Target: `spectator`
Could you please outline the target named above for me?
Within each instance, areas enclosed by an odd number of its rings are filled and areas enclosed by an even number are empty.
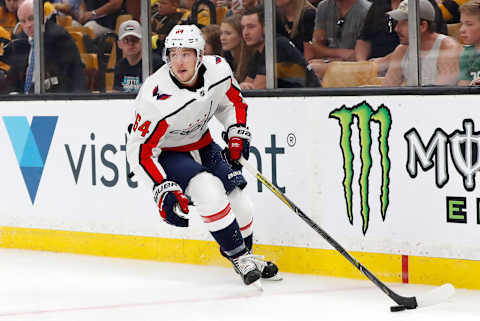
[[[131,15],[133,20],[140,21],[141,19],[141,0],[125,0],[125,4],[124,6],[126,13]],[[146,0],[148,1],[150,0]]]
[[[304,51],[304,44],[311,42],[315,21],[315,13],[316,15],[315,7],[306,0],[276,0],[276,6],[278,11],[277,24],[282,26],[287,32],[287,36],[294,45],[303,53]],[[279,28],[277,26],[277,33]]]
[[[459,63],[460,73],[458,85],[466,86],[471,85],[476,86],[480,85],[480,0],[472,0],[460,6],[461,20],[462,24],[460,31],[461,39],[465,45]]]
[[[179,10],[179,0],[159,0],[155,2],[154,13],[152,16],[152,32],[155,34],[152,38],[152,43],[153,49],[157,52],[161,52],[163,48],[164,40],[172,28],[176,25],[181,23],[182,19],[184,19],[184,13]]]
[[[247,45],[255,49],[255,53],[249,63],[247,78],[240,84],[242,89],[266,89],[265,43],[264,24],[264,15],[263,8],[258,7],[254,10],[245,12],[241,19],[241,23],[243,32],[243,37]],[[277,76],[277,83],[279,88],[300,87],[320,87],[318,79],[299,50],[285,37],[277,34],[276,38],[277,56],[276,66]]]
[[[116,22],[118,15],[120,15],[123,3],[123,0],[82,0],[80,7],[78,20],[80,24],[93,29],[96,38],[110,32],[115,32]]]
[[[185,24],[191,24],[195,23],[197,26],[201,27],[209,25],[211,21],[210,14],[210,9],[208,5],[202,2],[198,4],[196,21],[194,23],[192,15],[195,2],[198,2],[195,0],[183,0],[180,11],[184,13],[183,19],[185,22]],[[210,0],[206,0],[205,2],[210,1],[215,7],[215,1]]]
[[[398,46],[399,42],[398,36],[395,30],[395,20],[386,13],[398,7],[400,0],[373,0],[370,8],[367,14],[364,25],[355,46],[355,56],[357,61],[363,61],[370,60],[377,63],[379,74],[384,74],[388,68],[389,54]]]
[[[4,28],[9,32],[12,33],[12,32],[16,25],[18,21],[17,18],[17,12],[18,8],[20,5],[24,0],[5,0],[3,4],[3,5],[0,6],[0,26]]]
[[[79,13],[80,7],[82,0],[53,0],[51,1],[56,11],[62,15],[67,15],[72,16],[73,20],[73,25],[81,25],[77,22],[79,18]]]
[[[227,17],[236,14],[242,15],[244,13],[248,11],[254,11],[257,6],[261,5],[260,1],[258,0],[230,0],[230,9],[226,14]]]
[[[186,9],[190,9],[191,11],[191,7],[192,8],[195,1],[196,0],[179,0],[181,1],[180,6],[181,7]]]
[[[160,39],[164,39],[171,29],[185,19],[184,13],[180,11],[179,4],[179,0],[157,0],[153,9],[152,31],[158,34]]]
[[[379,74],[384,74],[388,68],[390,55],[399,44],[398,34],[395,31],[395,21],[386,13],[398,7],[400,0],[373,0],[365,20],[364,26],[356,43],[355,48],[355,56],[357,61],[362,61],[369,60],[377,63]],[[438,33],[446,34],[446,26],[435,0],[429,0],[435,9],[435,28]]]
[[[10,68],[10,66],[3,61],[4,59],[4,55],[5,49],[9,44],[11,39],[11,35],[10,34],[7,30],[2,27],[0,27],[0,93],[4,92],[6,88],[6,82],[5,84],[7,72]]]
[[[437,33],[442,33],[440,34],[448,35],[447,23],[443,17],[441,8],[440,8],[438,3],[437,5],[437,0],[429,0],[429,1],[432,5],[434,7],[435,15],[435,22],[434,29],[435,29]]]
[[[71,36],[61,27],[50,20],[45,22],[44,41],[45,83],[45,90],[48,92],[81,92],[86,91],[87,81],[85,70],[76,45]],[[20,6],[18,10],[18,17],[23,29],[18,35],[15,41],[11,41],[13,46],[9,54],[8,61],[11,67],[7,75],[7,81],[10,92],[14,92],[29,93],[33,92],[33,69],[35,64],[33,51],[34,21],[34,15],[33,0],[25,0]]]
[[[435,12],[434,8],[428,0],[419,0],[418,7],[420,19],[419,32],[420,36],[421,66],[421,85],[452,85],[456,83],[458,79],[458,61],[460,50],[458,43],[452,38],[435,32],[434,30]],[[395,29],[399,37],[400,45],[396,48],[392,54],[390,64],[383,83],[384,86],[396,86],[401,85],[404,81],[409,82],[408,73],[410,61],[407,52],[409,43],[408,32],[408,0],[403,0],[396,9],[387,13],[398,22]]]
[[[217,55],[222,56],[222,49],[220,39],[220,26],[215,24],[211,24],[206,26],[201,29],[203,37],[205,41],[205,45],[204,54],[207,55]]]
[[[446,23],[456,23],[460,22],[460,14],[459,7],[463,4],[467,2],[469,0],[437,0],[438,7],[440,8],[443,19]]]
[[[225,18],[220,27],[220,39],[223,52],[223,55],[234,72],[235,77],[239,83],[243,82],[247,73],[248,63],[253,54],[253,50],[247,46],[242,36],[241,16],[237,15],[233,15]]]
[[[354,46],[363,27],[366,15],[370,7],[371,3],[366,0],[324,0],[318,4],[315,21],[315,26],[313,34],[313,44],[310,51],[306,55],[306,59],[318,58],[310,62],[318,77],[322,78],[329,61],[334,60],[350,61],[355,60],[355,55]]]
[[[119,28],[119,34],[118,47],[121,49],[123,57],[117,64],[114,71],[114,90],[126,92],[138,92],[138,91],[142,84],[142,43],[141,26],[136,20],[129,20],[122,23]],[[161,57],[154,53],[152,53],[152,69],[154,72],[160,68],[163,64]]]

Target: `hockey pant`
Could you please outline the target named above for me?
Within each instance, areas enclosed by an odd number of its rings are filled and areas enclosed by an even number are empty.
[[[177,182],[192,200],[198,213],[210,232],[225,254],[232,258],[237,257],[250,250],[252,246],[253,230],[252,226],[253,220],[253,209],[251,201],[242,189],[246,186],[246,182],[240,171],[233,171],[221,156],[221,148],[214,142],[196,152],[181,152],[165,151],[160,154],[159,161],[166,173],[168,179]]]

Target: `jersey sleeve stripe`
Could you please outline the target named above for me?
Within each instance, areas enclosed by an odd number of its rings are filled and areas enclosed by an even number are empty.
[[[156,148],[160,140],[164,135],[168,127],[167,121],[163,120],[158,123],[153,132],[147,140],[140,146],[139,159],[139,163],[154,183],[160,183],[164,178],[163,171],[160,165],[153,157],[153,149]]]
[[[247,104],[244,103],[239,89],[234,86],[232,80],[230,80],[230,87],[227,92],[226,95],[228,98],[233,104],[235,108],[236,116],[237,123],[246,124]]]

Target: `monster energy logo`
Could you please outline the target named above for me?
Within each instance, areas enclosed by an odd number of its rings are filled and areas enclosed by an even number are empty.
[[[361,211],[363,223],[362,228],[364,235],[368,228],[370,212],[368,200],[369,190],[369,176],[372,165],[371,146],[372,146],[371,127],[372,121],[379,124],[379,134],[378,141],[379,151],[381,158],[382,180],[380,198],[382,219],[385,220],[387,209],[389,204],[390,162],[388,155],[388,139],[392,121],[390,112],[388,108],[382,105],[375,112],[367,102],[364,102],[352,108],[347,108],[345,105],[331,112],[328,118],[334,118],[338,120],[341,130],[340,145],[343,155],[344,178],[343,182],[344,188],[344,193],[349,221],[353,226],[353,209],[352,200],[353,196],[352,185],[354,174],[354,169],[353,165],[354,155],[352,148],[352,128],[355,118],[358,127],[360,151],[361,169],[359,177],[359,181],[361,205]]]
[[[441,128],[437,128],[426,145],[422,140],[417,130],[413,128],[406,132],[404,136],[407,142],[408,154],[407,166],[406,168],[409,175],[414,179],[417,175],[417,166],[419,165],[426,172],[435,166],[435,180],[438,188],[443,188],[449,180],[448,155],[448,146],[450,146],[450,153],[452,161],[459,174],[462,176],[464,188],[469,192],[474,191],[476,185],[475,176],[480,170],[480,132],[475,131],[473,119],[463,119],[463,130],[456,130],[449,135]]]

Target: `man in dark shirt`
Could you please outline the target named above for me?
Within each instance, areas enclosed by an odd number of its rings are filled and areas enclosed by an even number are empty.
[[[75,43],[71,36],[61,27],[49,19],[45,24],[44,40],[45,90],[48,92],[61,92],[65,93],[86,91],[87,81],[84,65],[81,60],[79,52]],[[7,62],[11,67],[7,75],[7,84],[9,92],[32,93],[34,88],[33,81],[33,70],[35,62],[33,58],[34,54],[32,48],[34,32],[33,24],[34,16],[33,0],[27,0],[18,8],[18,14],[19,20],[22,26],[22,31],[12,41],[6,53]]]
[[[250,62],[246,79],[240,85],[242,89],[266,89],[265,43],[264,26],[264,15],[263,8],[259,7],[254,10],[246,11],[241,20],[242,28],[242,34],[247,46],[255,48],[255,53]],[[277,74],[277,84],[279,88],[306,87],[320,87],[320,84],[314,72],[310,67],[301,53],[286,37],[277,34],[276,38],[277,54],[276,68]]]
[[[114,83],[114,90],[128,92],[137,92],[141,86],[142,82],[142,43],[141,26],[136,20],[129,20],[124,22],[120,25],[118,45],[122,51],[123,57],[117,64],[114,71],[115,76]],[[154,53],[152,55],[152,68],[154,72],[163,65],[162,59]]]

